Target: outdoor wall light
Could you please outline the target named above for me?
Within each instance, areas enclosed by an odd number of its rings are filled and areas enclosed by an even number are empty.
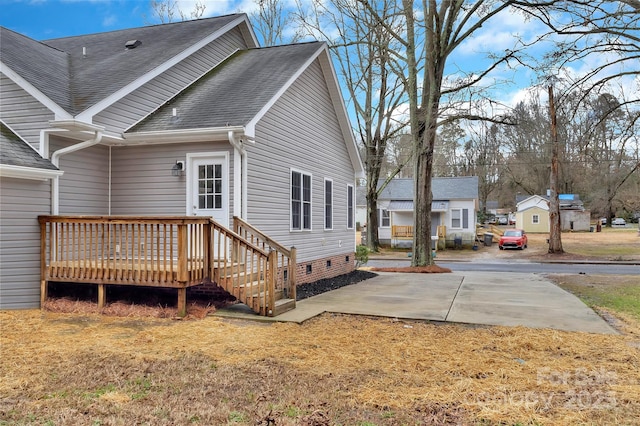
[[[183,176],[185,168],[185,162],[183,161],[176,161],[176,162],[171,169],[171,172],[172,176]]]

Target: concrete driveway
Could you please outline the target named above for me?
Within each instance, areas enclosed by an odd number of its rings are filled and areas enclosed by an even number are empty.
[[[593,333],[616,334],[615,330],[576,297],[538,275],[521,273],[455,272],[443,274],[379,273],[377,277],[297,302],[296,309],[277,316],[271,320],[299,323],[325,312],[366,315],[421,320],[488,325],[521,326]],[[244,316],[237,307],[229,310],[218,311],[221,316]]]

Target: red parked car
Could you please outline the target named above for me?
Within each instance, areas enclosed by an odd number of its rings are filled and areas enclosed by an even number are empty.
[[[523,249],[527,248],[528,240],[527,236],[524,230],[520,229],[509,229],[504,232],[504,235],[500,238],[499,243],[499,249],[502,250],[505,248],[514,248]]]

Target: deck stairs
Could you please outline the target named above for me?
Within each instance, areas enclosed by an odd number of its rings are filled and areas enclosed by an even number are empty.
[[[295,308],[296,262],[296,251],[294,247],[287,249],[267,236],[256,228],[239,218],[235,216],[233,230],[228,232],[231,239],[230,247],[225,256],[213,256],[211,277],[212,281],[246,305],[259,315],[268,316],[276,316]]]
[[[264,274],[259,274],[256,272],[246,271],[243,263],[234,262],[224,266],[213,268],[213,282],[250,308],[259,315],[268,316],[276,316],[295,308],[295,299],[290,297],[290,292],[283,288],[275,288],[273,291],[273,297],[269,294],[268,285],[264,278]],[[272,305],[268,302],[272,301]]]

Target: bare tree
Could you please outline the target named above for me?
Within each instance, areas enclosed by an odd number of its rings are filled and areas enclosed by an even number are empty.
[[[561,236],[561,223],[559,199],[558,188],[558,143],[557,122],[556,109],[554,99],[553,85],[548,87],[549,101],[549,110],[551,125],[550,127],[552,150],[550,176],[550,191],[549,216],[550,225],[549,244],[548,252],[554,254],[559,254],[564,252],[562,247]]]
[[[404,98],[402,83],[393,71],[399,66],[391,52],[397,47],[388,29],[401,31],[401,21],[393,13],[393,0],[386,0],[376,3],[377,10],[364,6],[360,3],[347,0],[332,0],[325,2],[313,2],[315,9],[311,11],[299,10],[298,19],[308,34],[327,40],[336,59],[338,73],[349,95],[349,101],[355,113],[355,132],[357,140],[362,144],[366,174],[367,217],[367,246],[376,252],[379,247],[378,231],[379,223],[377,197],[391,179],[402,169],[404,162],[397,163],[383,178],[381,171],[387,162],[388,146],[399,138],[406,124],[395,116]],[[383,19],[386,25],[379,25],[377,19]],[[404,157],[408,161],[412,158],[410,154]]]
[[[283,0],[254,0],[258,7],[254,12],[250,13],[249,17],[258,36],[261,40],[263,46],[273,46],[281,44],[298,42],[302,35],[300,29],[296,26],[295,14],[285,8]]]
[[[192,10],[188,13],[182,10],[178,0],[150,0],[150,7],[153,14],[149,17],[143,15],[146,24],[149,25],[157,23],[168,23],[172,22],[179,17],[181,21],[201,18],[204,14],[207,5],[201,0],[197,1]]]
[[[414,148],[416,180],[414,225],[414,238],[412,263],[415,267],[433,263],[431,252],[431,212],[432,192],[431,181],[433,168],[434,150],[438,127],[448,119],[492,120],[498,122],[505,121],[503,117],[492,117],[467,109],[463,111],[456,107],[455,96],[463,99],[467,105],[472,93],[478,94],[477,85],[489,74],[499,66],[517,60],[518,46],[525,47],[514,37],[514,49],[491,55],[489,65],[473,72],[469,71],[457,78],[445,78],[445,68],[451,55],[462,43],[475,35],[484,26],[512,6],[513,1],[447,1],[425,0],[418,2],[411,0],[402,0],[398,6],[398,13],[404,18],[405,24],[400,32],[386,24],[384,19],[378,15],[378,24],[386,27],[388,31],[401,46],[401,50],[395,51],[397,61],[403,64],[401,70],[409,105],[409,119]],[[372,13],[376,13],[370,1],[359,0]]]
[[[477,176],[479,180],[479,202],[482,209],[481,216],[486,218],[487,212],[486,206],[490,195],[500,187],[504,171],[504,160],[498,126],[485,123],[481,123],[478,127],[471,130],[469,138],[464,145],[464,162],[462,166],[462,174],[470,176]]]

